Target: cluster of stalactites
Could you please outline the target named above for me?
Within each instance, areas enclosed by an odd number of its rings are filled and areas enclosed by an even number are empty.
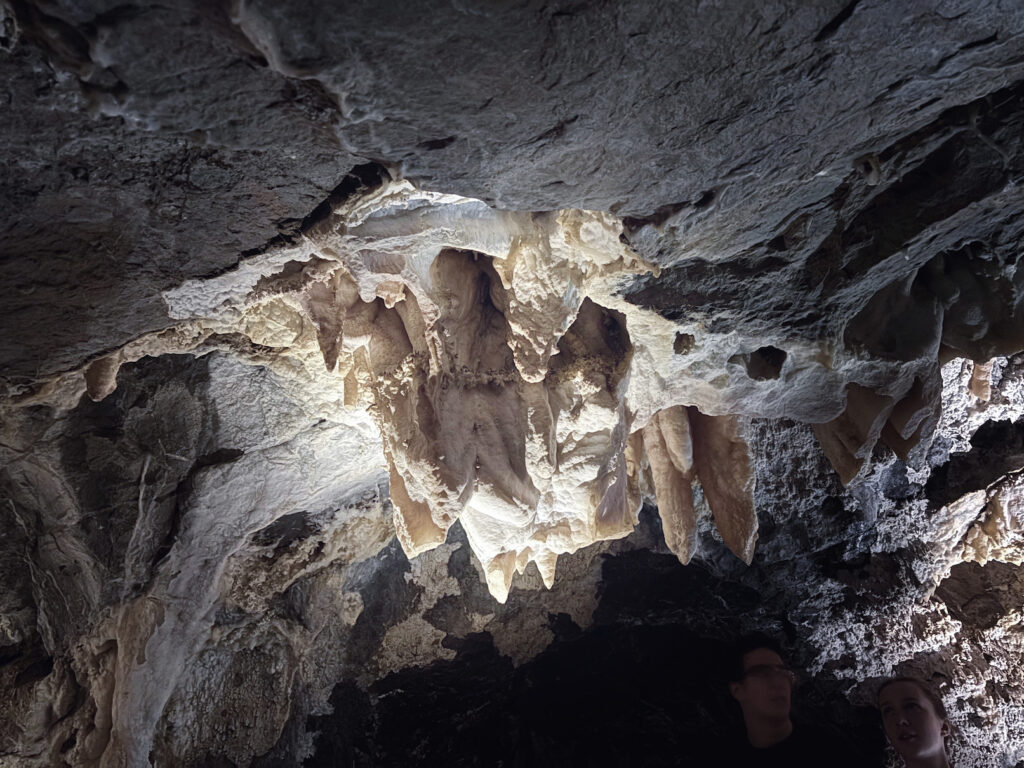
[[[710,417],[693,407],[675,406],[658,412],[640,434],[667,544],[684,565],[689,562],[697,547],[697,523],[693,495],[693,481],[697,477],[722,539],[732,552],[747,563],[751,562],[757,537],[757,520],[753,502],[754,479],[748,446],[742,436],[736,416]]]
[[[880,440],[905,461],[938,422],[941,384],[938,363],[925,364],[929,356],[975,343],[980,332],[967,322],[1003,307],[987,307],[984,291],[966,291],[940,307],[933,282],[968,279],[941,266],[965,261],[939,259],[911,282],[886,288],[848,324],[844,346],[898,366],[898,377],[883,371],[849,380],[818,363],[820,349],[793,344],[775,377],[745,377],[728,368],[733,359],[708,339],[695,350],[679,345],[674,324],[621,300],[615,291],[623,279],[654,270],[623,243],[621,221],[606,213],[572,210],[538,213],[497,211],[478,201],[417,190],[406,182],[387,181],[346,200],[307,231],[302,245],[244,262],[235,273],[188,284],[169,294],[169,307],[182,326],[93,361],[83,372],[88,396],[100,400],[114,390],[118,366],[141,356],[241,338],[271,352],[258,359],[303,374],[302,386],[342,392],[344,407],[370,407],[380,426],[398,537],[410,557],[440,544],[459,519],[496,598],[505,600],[514,574],[534,562],[546,584],[552,585],[557,555],[631,532],[644,498],[657,501],[668,545],[685,564],[695,553],[698,529],[693,490],[698,482],[722,539],[738,557],[750,562],[756,537],[751,460],[736,417],[716,414],[760,412],[781,401],[783,415],[811,422],[820,413],[843,412],[813,429],[844,485],[862,474]],[[822,391],[821,408],[810,398],[789,398],[779,374],[815,382]],[[1018,336],[994,320],[983,329],[1000,350]]]
[[[472,251],[444,249],[435,257],[423,279],[413,283],[363,270],[360,282],[345,267],[303,289],[301,305],[316,326],[318,342],[328,371],[337,370],[354,387],[364,380],[372,393],[388,466],[397,536],[410,557],[443,543],[453,522],[460,520],[495,598],[505,601],[514,575],[534,562],[547,586],[553,585],[557,556],[595,542],[624,536],[634,529],[644,496],[657,499],[671,549],[686,563],[695,551],[697,526],[691,483],[698,476],[723,539],[737,555],[749,563],[757,533],[749,453],[733,417],[706,417],[693,408],[673,407],[660,411],[642,431],[633,429],[623,386],[630,372],[633,351],[624,316],[587,298],[587,268],[563,257],[563,274],[532,257],[519,277],[507,262]],[[580,212],[574,212],[568,234],[564,217],[553,230],[564,246],[579,230]],[[545,295],[534,280],[541,274],[557,285],[558,296]],[[550,244],[527,250],[551,254]],[[526,250],[521,239],[512,249]]]
[[[939,409],[941,402],[941,379],[937,371],[932,375],[916,378],[909,390],[896,396],[882,393],[855,383],[848,384],[846,409],[837,418],[827,423],[814,425],[813,429],[824,452],[845,485],[849,484],[866,465],[876,444],[880,440],[905,462],[911,451],[926,437],[932,434],[940,416]]]
[[[863,472],[879,440],[906,462],[914,448],[926,441],[939,421],[941,402],[941,364],[960,356],[979,362],[969,390],[980,400],[988,400],[990,366],[983,361],[1024,350],[1024,291],[1020,290],[1022,272],[1016,267],[1018,247],[989,248],[974,240],[952,251],[939,252],[920,267],[881,288],[851,319],[844,330],[844,347],[868,360],[888,362],[890,370],[886,377],[874,377],[876,386],[853,382],[846,386],[846,410],[831,422],[814,426],[823,449],[845,485]]]
[[[723,540],[737,556],[750,563],[756,538],[751,458],[735,417],[702,415],[695,407],[675,406],[660,410],[642,430],[633,431],[621,384],[629,372],[632,349],[622,315],[585,298],[560,339],[543,378],[532,382],[522,375],[509,342],[509,298],[488,260],[469,252],[445,250],[431,266],[431,283],[442,287],[430,296],[430,321],[411,289],[394,301],[362,302],[356,282],[342,269],[305,289],[301,304],[314,323],[325,365],[353,382],[368,382],[382,434],[398,538],[410,558],[443,543],[452,524],[459,519],[483,567],[491,593],[500,601],[506,600],[513,576],[534,561],[546,585],[553,585],[557,556],[594,542],[622,537],[634,529],[644,495],[658,503],[668,545],[685,564],[695,552],[697,528],[692,483],[698,478]]]
[[[398,539],[410,557],[443,543],[451,526],[459,519],[496,599],[506,600],[513,575],[534,562],[547,586],[553,585],[557,555],[632,532],[645,496],[656,499],[670,532],[670,546],[685,563],[695,551],[696,522],[691,483],[698,476],[724,541],[749,563],[757,533],[749,453],[733,417],[704,417],[694,408],[670,407],[657,413],[641,433],[626,399],[635,354],[624,313],[605,305],[621,277],[651,270],[621,240],[621,222],[606,214],[574,210],[540,214],[500,213],[472,201],[418,197],[414,190],[391,187],[377,192],[389,216],[340,210],[310,233],[320,261],[303,284],[293,274],[261,281],[263,299],[285,289],[316,329],[316,340],[328,372],[344,378],[346,403],[369,402],[380,425]],[[664,461],[664,443],[680,449]]]
[[[615,292],[622,279],[654,270],[623,243],[621,221],[607,213],[571,210],[535,214],[497,211],[477,201],[423,192],[404,182],[389,182],[346,201],[305,233],[304,244],[250,260],[228,275],[188,283],[166,295],[170,312],[189,331],[160,342],[167,348],[220,345],[297,381],[296,390],[329,403],[340,391],[338,407],[370,408],[380,427],[398,538],[410,558],[444,542],[451,525],[460,521],[495,598],[505,601],[514,575],[534,562],[547,586],[553,585],[557,556],[632,532],[644,499],[657,501],[671,549],[686,563],[695,551],[697,524],[692,483],[698,481],[725,544],[749,563],[757,533],[750,456],[734,416],[706,416],[657,382],[682,380],[659,364],[673,359],[673,324],[620,300]],[[85,368],[87,394],[98,400],[114,390],[118,365],[146,352],[120,351]],[[632,321],[645,329],[640,363],[628,327]]]

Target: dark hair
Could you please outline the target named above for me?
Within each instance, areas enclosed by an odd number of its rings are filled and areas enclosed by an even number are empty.
[[[729,677],[729,682],[741,682],[745,677],[744,658],[747,654],[759,649],[766,649],[774,652],[782,658],[783,654],[779,642],[772,637],[763,633],[752,633],[743,636],[733,644],[730,656]]]
[[[887,679],[878,687],[875,698],[877,707],[879,705],[882,692],[888,687],[897,683],[907,683],[916,686],[925,696],[932,705],[937,715],[942,719],[948,719],[948,714],[942,699],[931,687],[921,680],[917,678],[906,676],[900,676]]]

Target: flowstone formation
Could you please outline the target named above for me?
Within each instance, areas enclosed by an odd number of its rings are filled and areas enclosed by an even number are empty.
[[[709,416],[674,403],[702,384],[707,390],[698,407],[713,413],[728,395],[696,378],[711,362],[697,350],[675,353],[676,327],[621,300],[615,289],[630,275],[650,270],[622,240],[622,223],[607,214],[573,210],[537,214],[495,211],[479,201],[416,190],[411,184],[384,179],[335,207],[305,232],[302,244],[272,252],[216,279],[191,282],[166,295],[170,314],[206,334],[241,337],[312,379],[332,382],[336,400],[322,403],[321,409],[371,409],[381,430],[399,541],[410,558],[443,543],[452,524],[459,519],[496,599],[505,602],[513,575],[534,562],[549,588],[554,581],[557,556],[598,541],[623,537],[635,528],[644,491],[670,499],[663,509],[675,552],[685,564],[691,557],[696,524],[689,484],[699,473],[721,534],[736,554],[749,563],[756,538],[752,477],[745,443],[730,415]],[[643,330],[635,345],[630,328]]]
[[[714,763],[714,744],[735,737],[736,710],[717,672],[728,640],[750,629],[776,633],[807,681],[796,696],[805,720],[843,727],[873,765],[885,761],[871,694],[881,677],[909,671],[938,687],[961,734],[953,755],[963,768],[1020,768],[1024,759],[1024,302],[1024,4],[992,2],[665,3],[661,2],[367,3],[176,2],[170,4],[0,0],[0,125],[7,144],[0,165],[0,667],[0,766],[45,766],[518,765]]]

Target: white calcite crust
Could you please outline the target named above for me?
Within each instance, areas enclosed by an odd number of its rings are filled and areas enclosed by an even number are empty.
[[[319,389],[341,387],[346,407],[370,407],[381,430],[400,542],[411,557],[443,542],[453,521],[460,519],[496,598],[505,600],[513,574],[534,561],[550,585],[558,554],[632,531],[645,488],[659,499],[672,548],[684,563],[691,557],[696,524],[687,494],[696,472],[725,543],[749,563],[757,537],[749,457],[737,416],[784,417],[811,423],[824,451],[845,485],[868,473],[873,449],[880,440],[905,461],[934,430],[940,414],[939,319],[924,353],[902,362],[852,347],[783,336],[747,338],[733,331],[712,333],[701,321],[674,323],[620,297],[622,281],[659,272],[624,243],[621,222],[610,214],[577,210],[531,213],[494,210],[480,201],[421,190],[394,179],[349,197],[307,229],[301,244],[263,254],[212,280],[194,280],[164,295],[171,315],[219,334],[240,334],[297,364]],[[990,371],[980,368],[970,391],[984,396]],[[856,334],[879,334],[865,313]],[[317,348],[327,372],[314,372]],[[650,483],[637,470],[650,467]],[[685,457],[687,441],[698,448]]]
[[[558,556],[598,541],[623,537],[634,529],[645,488],[660,499],[676,553],[686,563],[697,526],[686,495],[696,470],[726,544],[749,563],[756,538],[752,475],[740,425],[729,414],[751,381],[744,373],[704,380],[715,357],[712,344],[682,356],[674,349],[677,326],[622,300],[615,292],[623,279],[657,271],[623,243],[621,222],[610,214],[573,210],[536,214],[495,210],[478,201],[419,190],[405,181],[391,181],[344,202],[306,232],[302,244],[253,258],[238,269],[209,280],[193,280],[165,294],[171,316],[219,335],[239,335],[276,352],[275,371],[289,369],[305,399],[370,409],[381,431],[399,540],[410,558],[444,542],[450,525],[460,520],[494,597],[504,603],[514,574],[535,562],[546,585],[552,585]],[[825,369],[793,350],[786,378],[807,376],[802,368]],[[639,476],[650,466],[652,483]]]

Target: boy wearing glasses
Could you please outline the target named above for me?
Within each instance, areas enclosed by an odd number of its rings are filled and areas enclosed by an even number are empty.
[[[732,759],[724,765],[772,768],[776,766],[790,768],[826,765],[837,768],[855,765],[853,755],[837,736],[815,729],[793,724],[790,716],[791,700],[795,677],[782,658],[780,645],[766,635],[744,637],[736,647],[729,689],[741,708],[747,737],[734,745]]]

